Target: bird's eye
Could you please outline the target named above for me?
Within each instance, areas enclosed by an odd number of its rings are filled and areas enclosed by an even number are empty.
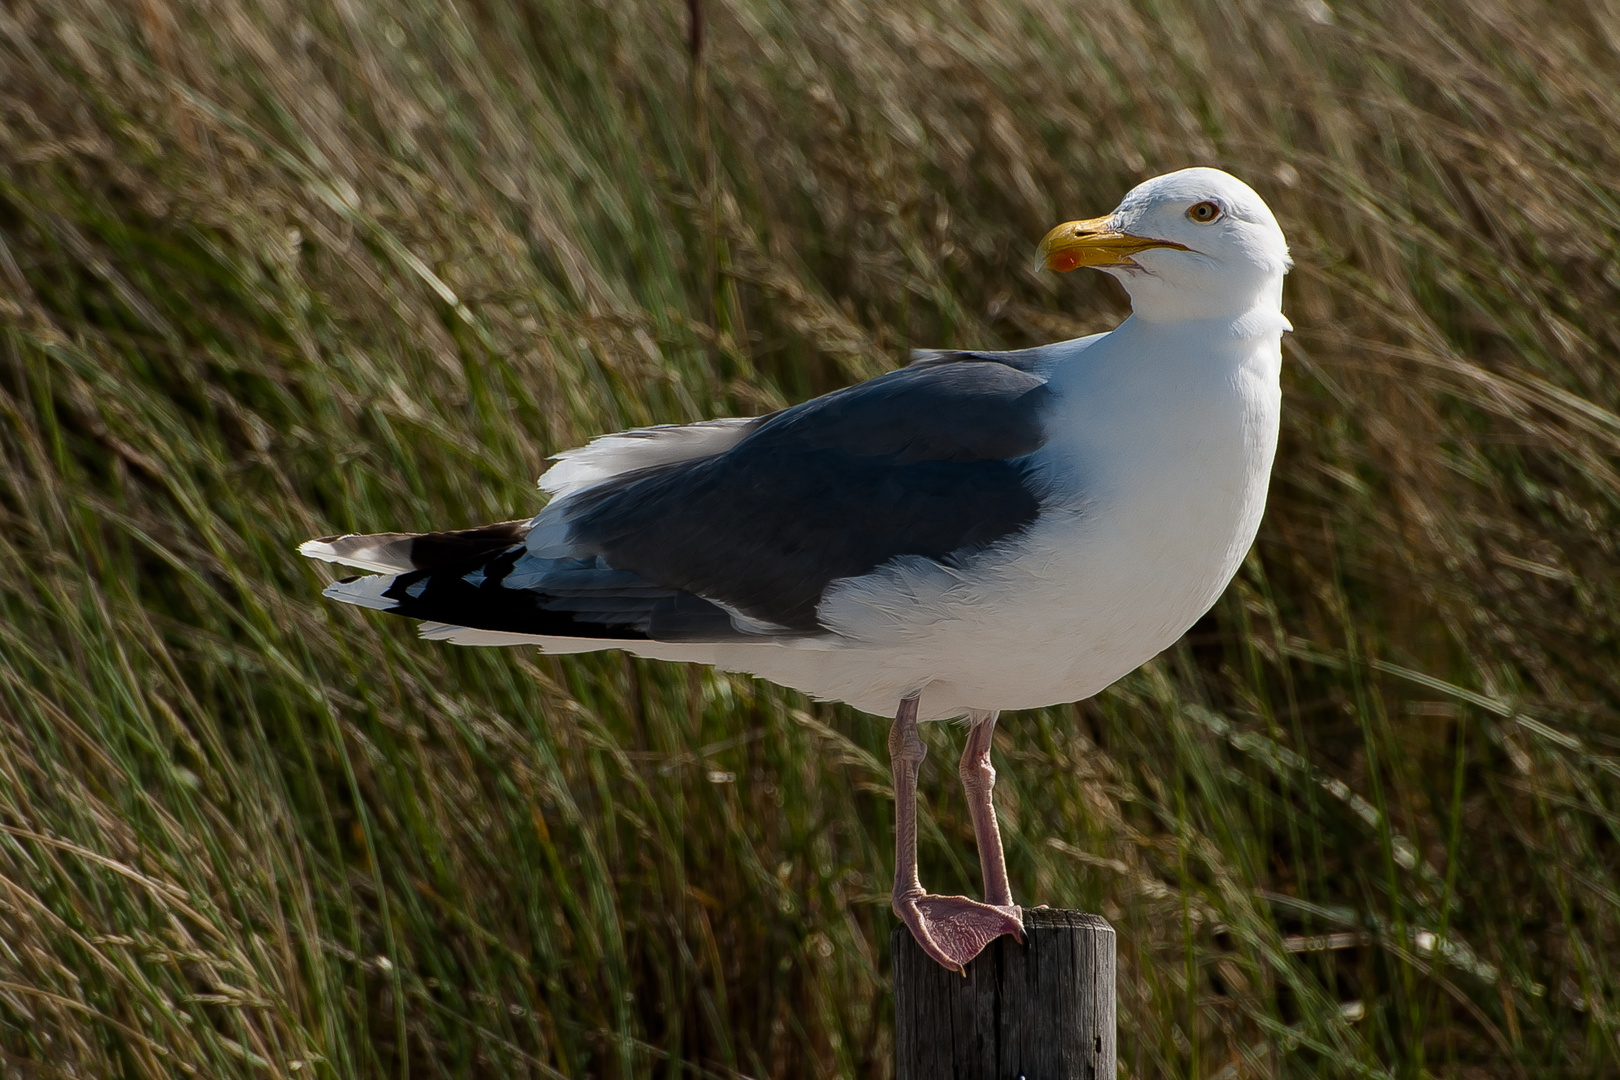
[[[1187,215],[1190,220],[1199,223],[1211,223],[1218,219],[1222,213],[1220,206],[1212,201],[1202,201],[1189,208]]]

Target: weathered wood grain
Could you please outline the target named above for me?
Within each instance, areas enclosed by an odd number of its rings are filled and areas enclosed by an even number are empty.
[[[1115,1018],[1115,934],[1102,917],[1073,911],[1025,909],[1026,945],[1002,936],[968,965],[966,977],[947,971],[925,955],[903,926],[895,931],[891,941],[896,1007],[896,1080],[1114,1080],[1116,1055]]]

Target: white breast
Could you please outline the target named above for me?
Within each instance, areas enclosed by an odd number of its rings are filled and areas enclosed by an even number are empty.
[[[1171,645],[1217,600],[1252,545],[1264,507],[1278,430],[1280,350],[1275,339],[1264,343],[1168,341],[1168,355],[1136,354],[1143,361],[1129,370],[1097,370],[1082,385],[1095,393],[1074,393],[1071,426],[1053,447],[1049,469],[1078,496],[1068,516],[1053,515],[1031,539],[1031,551],[1019,561],[1030,568],[1030,587],[1042,578],[1051,583],[1038,604],[1043,634],[1029,640],[1030,648],[1062,675],[1043,680],[1025,672],[1030,697],[1069,700],[1095,693]]]
[[[891,711],[900,696],[923,687],[922,716],[956,715],[968,708],[1007,709],[1041,706],[1089,697],[1169,646],[1217,599],[1252,543],[1263,508],[1278,427],[1280,352],[1276,335],[1268,341],[1207,341],[1186,333],[1126,334],[1129,323],[1052,375],[1056,404],[1050,419],[1051,435],[1036,464],[1047,489],[1041,520],[1017,545],[988,551],[958,572],[923,559],[906,559],[832,587],[819,610],[824,623],[849,638],[853,648],[747,666],[766,677],[881,713]]]

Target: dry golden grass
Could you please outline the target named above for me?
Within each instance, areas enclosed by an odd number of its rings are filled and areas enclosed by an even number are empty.
[[[1594,1077],[1620,1074],[1620,592],[1614,539],[1620,515],[1620,14],[1532,0],[1408,4],[1014,0],[1012,4],[708,1],[697,65],[679,4],[485,0],[16,0],[0,10],[0,1072],[27,1077],[887,1076],[889,806],[883,723],[746,680],[605,656],[563,661],[425,645],[405,626],[325,604],[294,543],[321,532],[468,524],[528,513],[545,455],[619,426],[761,411],[893,366],[911,345],[1018,346],[1108,327],[1125,309],[1111,282],[1035,275],[1030,247],[1055,220],[1104,210],[1141,177],[1195,162],[1231,168],[1267,196],[1294,245],[1283,445],[1264,534],[1238,582],[1185,643],[1090,704],[1008,717],[998,743],[1011,871],[1020,898],[1105,912],[1121,933],[1122,1076]],[[975,889],[969,825],[944,769],[925,779],[924,877],[940,889]]]

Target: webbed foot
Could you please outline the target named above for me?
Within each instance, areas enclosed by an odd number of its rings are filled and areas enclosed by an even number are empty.
[[[912,896],[897,896],[892,905],[896,915],[903,920],[915,939],[928,955],[947,969],[965,974],[965,965],[974,958],[992,941],[1003,934],[1010,934],[1021,943],[1025,940],[1021,912],[1017,905],[993,906],[961,896],[942,896],[922,893]]]

